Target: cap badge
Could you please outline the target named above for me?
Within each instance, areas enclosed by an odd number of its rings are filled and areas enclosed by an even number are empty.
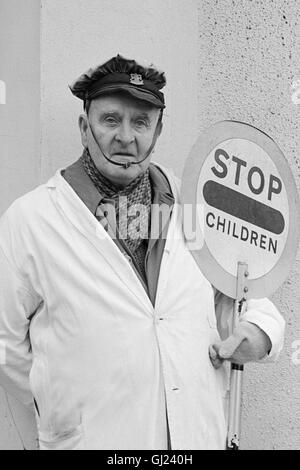
[[[135,74],[130,74],[130,83],[136,85],[142,85],[144,84],[143,79],[141,74],[133,73]]]

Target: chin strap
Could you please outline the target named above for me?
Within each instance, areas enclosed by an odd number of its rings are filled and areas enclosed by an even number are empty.
[[[156,126],[155,132],[150,146],[144,157],[140,160],[136,161],[129,161],[124,163],[122,162],[117,162],[108,157],[104,152],[101,147],[95,136],[93,129],[89,120],[87,119],[93,138],[95,141],[101,152],[106,160],[110,163],[114,165],[121,166],[125,169],[128,169],[130,166],[139,164],[146,160],[149,157],[153,150],[160,132],[160,130],[161,116]]]

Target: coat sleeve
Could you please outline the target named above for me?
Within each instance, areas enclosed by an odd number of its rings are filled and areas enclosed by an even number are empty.
[[[0,244],[0,385],[26,405],[32,407],[32,396],[29,385],[29,373],[31,368],[32,356],[29,334],[30,317],[37,308],[37,298],[29,291],[28,287],[7,255],[4,251]]]
[[[265,362],[272,362],[277,359],[283,347],[284,339],[285,321],[273,303],[268,298],[263,298],[261,299],[251,299],[246,301],[242,310],[240,317],[240,321],[246,321],[256,325],[267,334],[271,341],[272,347],[267,356],[261,360]],[[222,340],[226,339],[231,333],[231,324],[233,313],[234,300],[215,289],[215,308],[219,333]]]

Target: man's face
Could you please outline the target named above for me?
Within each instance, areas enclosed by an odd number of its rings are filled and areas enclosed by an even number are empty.
[[[142,163],[133,165],[126,169],[122,166],[118,166],[109,162],[104,158],[103,153],[111,160],[122,163],[142,160],[151,146],[159,118],[160,110],[143,101],[136,99],[127,93],[117,93],[101,96],[92,101],[87,115],[80,115],[79,122],[83,146],[88,148],[91,156],[98,170],[107,178],[114,183],[123,186],[127,185],[140,174],[144,172],[149,166],[151,155]]]

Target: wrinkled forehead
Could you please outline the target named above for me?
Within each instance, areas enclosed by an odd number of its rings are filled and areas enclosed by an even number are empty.
[[[94,99],[89,103],[89,107],[90,113],[96,114],[106,112],[123,112],[125,111],[135,113],[143,113],[155,116],[160,114],[160,109],[148,102],[134,97],[130,94],[125,91],[119,91],[117,92],[104,94]]]

